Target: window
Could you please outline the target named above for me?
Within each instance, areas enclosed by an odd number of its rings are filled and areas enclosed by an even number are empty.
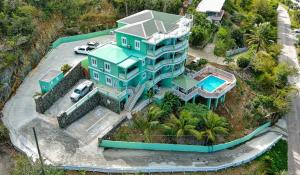
[[[97,60],[94,58],[92,58],[91,61],[92,61],[92,65],[95,67],[97,67]]]
[[[144,72],[142,76],[144,80],[146,77],[146,72]]]
[[[106,84],[110,86],[112,86],[112,78],[110,77],[106,77]]]
[[[106,72],[110,72],[111,71],[110,64],[105,62],[104,65],[104,71]]]
[[[122,44],[123,46],[127,46],[127,38],[126,37],[122,37]]]
[[[136,50],[140,50],[140,41],[135,40],[135,48]]]
[[[95,80],[99,80],[99,73],[98,72],[94,72],[93,75]]]
[[[145,66],[145,60],[142,60],[142,66]]]

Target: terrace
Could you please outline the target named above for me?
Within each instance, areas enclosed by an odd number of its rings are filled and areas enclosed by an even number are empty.
[[[209,100],[214,99],[219,100],[221,97],[221,101],[225,99],[225,94],[231,90],[236,84],[236,79],[234,75],[230,73],[217,68],[211,66],[207,66],[199,71],[190,75],[190,76],[183,75],[173,80],[173,85],[172,92],[178,96],[184,101],[186,102],[193,99],[193,102],[198,95],[204,98]]]

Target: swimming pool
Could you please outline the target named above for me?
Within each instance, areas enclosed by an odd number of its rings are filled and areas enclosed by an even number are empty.
[[[202,89],[206,91],[211,93],[213,92],[224,84],[226,81],[215,76],[211,75],[209,75],[209,76],[200,81],[197,86]]]

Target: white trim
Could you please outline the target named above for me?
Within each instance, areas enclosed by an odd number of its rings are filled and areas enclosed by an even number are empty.
[[[127,43],[127,38],[124,36],[121,37],[121,42],[122,46],[127,46],[128,42]],[[124,40],[125,42],[126,43],[123,42]]]
[[[135,40],[134,43],[135,50],[139,50],[140,52],[141,42],[139,40]],[[138,48],[137,46],[138,43]]]
[[[113,82],[112,84],[112,77],[106,76],[105,75],[105,79],[106,85],[112,86]],[[109,79],[110,81],[111,82],[108,81]]]
[[[93,57],[91,58],[92,66],[97,67],[97,59]],[[95,64],[94,62],[95,60]]]
[[[93,77],[94,79],[99,81],[99,76],[100,76],[98,72],[94,71],[93,72]],[[96,75],[98,76],[95,76]]]
[[[106,62],[104,62],[104,70],[105,72],[109,72],[110,74],[111,70],[111,66],[110,63]]]

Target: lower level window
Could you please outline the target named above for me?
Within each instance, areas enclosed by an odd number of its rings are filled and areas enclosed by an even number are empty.
[[[93,75],[95,80],[99,80],[99,73],[98,72],[94,72]]]
[[[110,77],[106,77],[106,84],[110,86],[112,86],[112,78]]]

